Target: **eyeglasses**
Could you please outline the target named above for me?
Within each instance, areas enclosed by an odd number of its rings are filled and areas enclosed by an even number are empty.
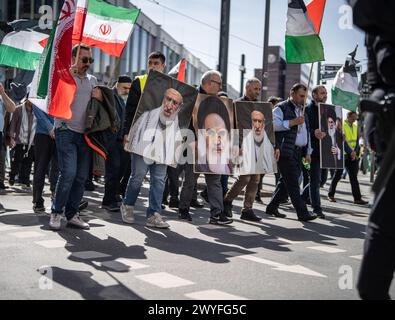
[[[87,64],[89,62],[91,65],[94,61],[94,59],[92,58],[85,57],[81,58],[81,61],[85,64]]]
[[[210,80],[210,81],[215,83],[219,85],[220,86],[222,86],[222,82],[221,82],[214,80]]]
[[[175,106],[177,107],[181,105],[182,103],[177,101],[174,99],[166,95],[164,97],[167,102],[171,103]]]

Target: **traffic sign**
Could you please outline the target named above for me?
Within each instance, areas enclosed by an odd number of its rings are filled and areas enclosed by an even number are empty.
[[[329,72],[336,72],[343,66],[340,64],[324,64],[326,65],[322,65],[322,71]],[[361,72],[361,67],[360,65],[356,65],[356,70],[357,72]]]
[[[321,74],[321,79],[334,79],[336,76],[337,72],[326,72]]]

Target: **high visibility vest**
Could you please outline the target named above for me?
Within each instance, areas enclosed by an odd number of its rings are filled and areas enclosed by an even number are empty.
[[[358,128],[356,124],[352,124],[352,129],[347,121],[344,121],[344,127],[343,125],[344,131],[344,136],[345,140],[348,144],[350,148],[354,151],[356,147],[358,142],[357,137],[358,139]]]
[[[137,77],[140,81],[140,86],[141,92],[142,94],[145,87],[146,82],[148,77],[148,74],[143,74],[145,75],[136,76],[136,79]]]

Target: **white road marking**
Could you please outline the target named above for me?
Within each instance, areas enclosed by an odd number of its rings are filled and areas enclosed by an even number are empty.
[[[18,232],[9,234],[16,237],[23,239],[27,238],[31,238],[42,237],[46,235],[44,234],[39,232],[31,231],[26,231],[22,232]]]
[[[86,260],[93,259],[102,258],[106,258],[111,256],[109,255],[94,251],[83,251],[79,252],[76,252],[70,253],[69,257],[74,257]]]
[[[170,274],[165,272],[158,272],[160,273],[155,273],[140,275],[136,276],[136,278],[149,283],[153,285],[157,286],[161,288],[171,288],[185,286],[194,284],[194,283],[190,281]]]
[[[339,253],[346,252],[346,250],[341,249],[329,246],[315,246],[311,247],[306,247],[309,249],[320,251],[327,253]]]
[[[45,240],[43,241],[36,241],[35,243],[43,247],[51,249],[52,248],[62,248],[66,247],[73,246],[72,244],[65,242],[67,241],[57,240]]]

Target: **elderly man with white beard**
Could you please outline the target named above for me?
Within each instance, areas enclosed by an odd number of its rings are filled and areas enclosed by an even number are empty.
[[[165,91],[161,106],[152,110],[144,112],[133,125],[129,133],[127,141],[129,141],[125,146],[126,151],[132,152],[132,160],[131,175],[128,184],[125,196],[121,209],[122,217],[124,217],[124,212],[133,212],[134,206],[140,191],[143,180],[149,169],[150,175],[149,207],[147,209],[147,227],[166,228],[170,227],[167,223],[163,221],[160,214],[163,194],[165,184],[167,165],[174,165],[177,158],[175,155],[177,137],[182,141],[178,123],[178,114],[183,102],[183,97],[177,90],[170,88]],[[126,223],[134,223],[134,218],[122,219]]]
[[[265,131],[264,115],[261,111],[255,110],[251,114],[251,121],[252,129],[243,137],[242,148],[242,162],[239,176],[231,188],[224,197],[224,209],[225,213],[228,217],[232,217],[232,202],[246,186],[243,207],[240,218],[244,220],[254,221],[256,222],[262,219],[256,216],[252,208],[257,191],[261,173],[272,172],[274,166],[276,171],[276,162],[279,157],[279,151],[274,149],[269,140]],[[252,78],[247,81],[246,86],[246,92],[245,96],[236,101],[256,101],[261,89],[261,84],[258,79]],[[255,90],[250,90],[255,87]]]

